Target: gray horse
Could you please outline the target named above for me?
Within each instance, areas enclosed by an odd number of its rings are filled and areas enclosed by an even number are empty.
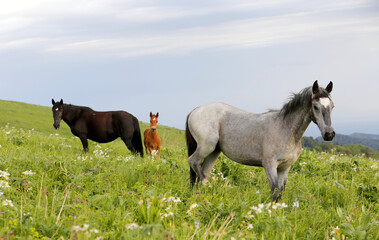
[[[331,112],[334,106],[330,96],[334,83],[329,83],[325,89],[319,87],[316,80],[312,87],[306,88],[296,94],[279,110],[274,110],[260,114],[247,112],[223,103],[212,103],[198,107],[188,114],[186,124],[186,136],[188,152],[188,160],[190,167],[190,175],[192,187],[198,181],[205,183],[221,151],[229,158],[239,163],[252,166],[264,167],[270,185],[272,201],[279,200],[286,183],[289,171],[292,165],[298,158],[302,150],[302,136],[312,120],[318,126],[325,141],[330,141],[334,138],[335,133],[331,125]]]

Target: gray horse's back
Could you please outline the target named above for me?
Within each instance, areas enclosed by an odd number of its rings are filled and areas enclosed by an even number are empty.
[[[262,114],[254,114],[223,103],[211,103],[197,108],[190,113],[188,120],[188,126],[191,133],[196,141],[206,152],[210,152],[217,147],[227,156],[234,161],[247,165],[262,166],[261,160],[262,144],[266,135],[268,130],[265,130],[272,120],[272,116],[278,112],[270,112]]]

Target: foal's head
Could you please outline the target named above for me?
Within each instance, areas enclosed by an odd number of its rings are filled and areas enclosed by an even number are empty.
[[[52,110],[54,119],[54,123],[53,125],[55,129],[59,129],[60,126],[60,122],[62,118],[63,112],[63,101],[61,98],[60,102],[55,102],[53,98],[52,100],[52,104],[53,104]]]
[[[331,119],[331,114],[333,107],[334,109],[334,104],[330,97],[331,92],[333,87],[333,83],[331,81],[324,90],[324,88],[320,88],[317,81],[315,81],[312,88],[312,109],[311,116],[312,120],[319,128],[321,132],[323,139],[327,141],[331,141],[334,137],[335,133],[332,126]]]
[[[150,114],[150,128],[152,132],[155,132],[157,128],[157,127],[159,112],[156,112],[158,113],[154,115],[154,113],[153,115],[151,111]]]

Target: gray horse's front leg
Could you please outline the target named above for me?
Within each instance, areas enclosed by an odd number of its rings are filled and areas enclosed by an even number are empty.
[[[279,186],[278,179],[277,167],[270,164],[265,166],[264,167],[266,173],[267,179],[268,179],[271,191],[271,195],[272,201],[276,201],[280,198],[282,190]]]
[[[290,170],[290,167],[289,167],[285,169],[279,169],[277,170],[278,180],[278,187],[280,188],[281,192],[284,191],[287,180],[288,174]]]

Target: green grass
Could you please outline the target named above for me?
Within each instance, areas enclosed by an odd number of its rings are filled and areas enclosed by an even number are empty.
[[[220,155],[210,179],[210,185],[190,189],[189,172],[184,141],[174,140],[179,134],[183,139],[183,131],[167,128],[160,160],[133,156],[120,141],[100,145],[90,141],[90,153],[84,153],[79,140],[68,132],[52,130],[52,116],[49,108],[42,110],[36,107],[40,117],[46,114],[46,120],[36,117],[32,122],[37,123],[29,128],[23,123],[24,115],[20,114],[20,121],[5,121],[1,115],[0,136],[0,220],[0,237],[6,239],[333,239],[379,239],[378,191],[379,163],[375,160],[363,157],[353,157],[313,152],[305,150],[290,171],[287,186],[281,201],[274,206],[270,204],[269,186],[263,169],[238,164]],[[24,171],[30,171],[35,174],[27,175]]]
[[[60,128],[58,131],[53,128],[53,115],[50,107],[41,106],[17,102],[0,100],[0,126],[5,126],[10,123],[12,127],[21,128],[25,130],[31,130],[33,129],[37,132],[43,133],[48,135],[57,133],[62,136],[67,137],[73,136],[67,124],[62,121]],[[158,125],[158,129],[162,142],[163,147],[172,145],[181,146],[185,144],[184,131],[166,126]],[[149,128],[149,124],[140,121],[140,128],[142,137],[145,129]]]

